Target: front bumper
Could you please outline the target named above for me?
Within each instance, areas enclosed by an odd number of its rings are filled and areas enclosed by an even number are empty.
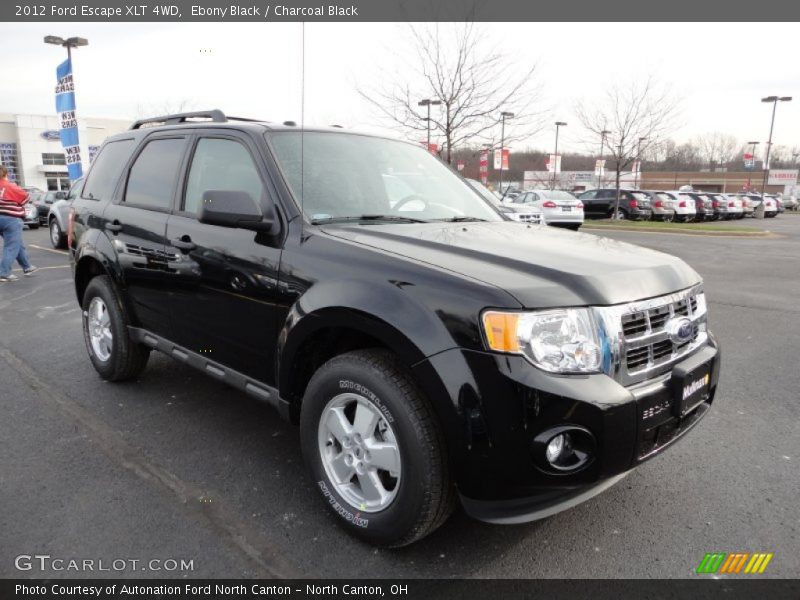
[[[677,363],[670,372],[626,388],[607,375],[564,376],[546,373],[530,365],[524,358],[456,349],[434,356],[415,367],[424,380],[428,365],[441,377],[457,415],[456,420],[444,419],[449,448],[461,500],[466,512],[477,519],[497,523],[516,523],[543,518],[576,505],[607,489],[639,464],[656,456],[683,437],[705,416],[715,396],[719,372],[720,353],[712,335],[708,342]],[[532,454],[533,439],[542,432],[565,424],[589,430],[596,441],[594,458],[584,467],[569,474],[549,472],[541,468]],[[679,417],[673,411],[672,373],[690,361],[705,361],[712,364],[707,398]],[[462,378],[464,367],[470,372]]]

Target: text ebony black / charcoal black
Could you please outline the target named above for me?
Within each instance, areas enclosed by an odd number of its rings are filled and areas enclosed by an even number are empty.
[[[701,277],[678,258],[603,238],[508,220],[454,172],[418,145],[338,129],[311,129],[233,118],[211,110],[143,120],[105,142],[70,209],[67,235],[87,349],[94,367],[103,378],[116,381],[138,377],[154,348],[273,405],[283,417],[298,424],[304,457],[322,501],[350,532],[377,545],[396,546],[414,542],[444,523],[457,501],[473,517],[494,523],[518,523],[548,516],[596,495],[685,435],[711,408],[719,373],[719,349],[707,326],[707,306]]]

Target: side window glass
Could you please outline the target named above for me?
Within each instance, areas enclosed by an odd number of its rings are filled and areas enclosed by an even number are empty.
[[[243,144],[235,140],[215,138],[201,138],[198,143],[191,163],[182,210],[194,214],[198,212],[204,192],[211,190],[247,192],[257,208],[264,193],[264,187],[257,168],[249,151]]]
[[[186,138],[168,138],[149,141],[136,159],[130,171],[124,201],[128,204],[132,204],[146,208],[169,209],[178,177]]]
[[[104,145],[95,159],[90,169],[81,193],[82,198],[97,200],[108,199],[113,192],[125,166],[135,145],[135,140],[131,139],[113,141]]]

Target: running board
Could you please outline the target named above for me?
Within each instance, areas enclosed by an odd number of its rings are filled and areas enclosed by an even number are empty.
[[[163,353],[239,390],[266,403],[275,408],[284,419],[289,420],[289,403],[281,398],[277,389],[249,377],[237,371],[209,359],[205,356],[187,349],[172,342],[145,329],[129,326],[128,329],[131,340]]]

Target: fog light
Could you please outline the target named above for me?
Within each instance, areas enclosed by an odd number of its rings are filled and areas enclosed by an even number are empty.
[[[596,451],[596,443],[593,435],[586,429],[577,425],[560,425],[541,432],[534,438],[531,449],[534,461],[539,468],[546,472],[554,474],[564,474],[573,473],[586,467],[593,461]]]
[[[569,434],[560,434],[554,437],[548,444],[546,450],[546,458],[551,464],[555,463],[568,451],[569,439]]]

